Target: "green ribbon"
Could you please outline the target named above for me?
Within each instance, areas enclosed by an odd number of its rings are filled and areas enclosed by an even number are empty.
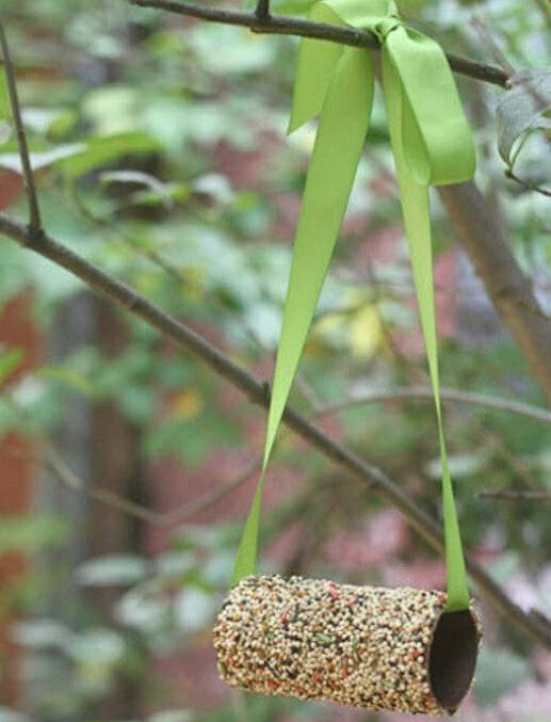
[[[463,182],[473,176],[476,164],[473,137],[464,115],[451,71],[440,45],[421,33],[402,25],[389,0],[323,0],[312,7],[310,19],[334,25],[348,25],[375,33],[382,44],[382,76],[391,140],[399,184],[404,223],[410,251],[420,315],[434,397],[442,468],[442,492],[448,588],[448,611],[468,608],[469,598],[461,539],[448,464],[440,396],[433,280],[428,186]],[[292,266],[274,375],[261,475],[237,554],[233,583],[255,571],[261,502],[265,476],[277,434],[345,212],[368,127],[373,98],[374,67],[368,50],[345,47],[326,41],[306,39],[301,43],[289,133],[320,113],[320,121],[306,183],[295,240]]]

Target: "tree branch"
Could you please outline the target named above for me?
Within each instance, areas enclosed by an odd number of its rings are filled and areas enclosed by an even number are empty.
[[[99,486],[91,486],[74,473],[54,447],[47,442],[43,442],[44,447],[45,463],[63,484],[67,488],[86,495],[93,499],[118,510],[130,517],[137,518],[151,525],[164,528],[180,523],[209,508],[236,489],[261,468],[261,458],[254,459],[236,476],[222,483],[206,494],[195,499],[191,502],[165,513],[156,512]]]
[[[551,322],[545,318],[533,293],[530,281],[521,270],[512,252],[500,220],[487,202],[474,182],[439,187],[438,192],[458,236],[498,313],[523,353],[534,376],[541,386],[549,404],[551,404]]]
[[[260,0],[254,13],[247,13],[194,5],[190,3],[171,0],[128,0],[131,4],[145,8],[151,8],[222,24],[246,27],[257,33],[292,35],[302,37],[316,38],[351,46],[378,49],[380,45],[377,37],[372,33],[348,27],[342,27],[285,16],[273,16],[269,14],[266,0]],[[509,80],[509,74],[501,68],[476,62],[451,54],[446,55],[451,68],[458,73],[490,84],[506,87]]]
[[[11,57],[7,40],[2,23],[0,21],[0,45],[3,57],[8,91],[13,121],[16,133],[23,172],[24,182],[29,204],[29,226],[33,233],[39,234],[42,228],[39,204],[30,158],[27,140],[22,118],[15,77],[15,72]]]
[[[545,423],[551,423],[551,413],[545,409],[509,399],[446,388],[442,388],[440,394],[443,401],[449,401],[472,405],[476,405],[521,415]],[[427,400],[434,401],[433,390],[429,387],[413,386],[409,387],[384,389],[380,391],[363,393],[344,400],[315,409],[314,414],[317,417],[330,415],[352,407],[373,403],[408,399],[417,400]]]
[[[264,22],[270,19],[270,0],[258,0],[256,7],[255,12],[257,19]]]
[[[249,397],[252,402],[268,408],[269,403],[264,384],[245,371],[194,331],[164,312],[161,308],[44,233],[40,240],[26,227],[0,214],[0,232],[23,247],[48,259],[77,277],[93,289],[155,328],[175,345],[192,353]],[[437,553],[443,554],[444,546],[440,525],[408,496],[397,482],[391,479],[386,473],[327,436],[323,431],[291,408],[287,407],[283,419],[284,424],[331,461],[350,472],[361,482],[373,485],[373,489],[402,512],[410,524]],[[467,563],[470,575],[490,604],[502,615],[536,642],[551,649],[551,629],[536,616],[528,614],[515,604],[478,563],[468,556]]]
[[[505,176],[509,179],[514,181],[520,185],[525,189],[529,191],[535,192],[546,197],[551,197],[551,190],[549,190],[531,182],[523,179],[516,175],[512,169],[513,168],[507,168],[505,171]]]
[[[492,491],[491,490],[480,492],[476,495],[478,498],[482,498],[502,500],[519,502],[520,501],[544,501],[551,502],[551,491],[541,490],[519,490],[504,489]]]

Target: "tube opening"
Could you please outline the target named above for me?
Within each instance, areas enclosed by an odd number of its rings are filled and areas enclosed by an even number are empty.
[[[439,704],[451,714],[455,711],[469,690],[474,676],[480,635],[474,617],[469,609],[455,612],[445,612],[440,616],[433,633],[429,658],[429,675],[432,692]]]

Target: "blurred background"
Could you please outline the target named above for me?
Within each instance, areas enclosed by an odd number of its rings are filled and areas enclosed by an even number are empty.
[[[0,722],[325,722],[398,722],[406,717],[283,699],[241,696],[218,681],[210,628],[228,585],[240,530],[257,479],[264,427],[262,411],[190,355],[177,351],[151,329],[91,293],[74,277],[5,239],[0,244]],[[298,39],[264,35],[131,7],[123,0],[2,0],[2,16],[13,53],[46,227],[52,235],[190,325],[259,378],[270,379],[288,273],[292,240],[315,127],[286,136]],[[427,511],[439,515],[439,465],[434,416],[380,93],[347,216],[293,394],[293,403],[334,437],[389,472]],[[542,406],[544,401],[523,357],[496,316],[435,195],[433,217],[442,382],[452,397],[446,403],[447,431],[464,539],[472,553],[520,606],[551,614],[551,460],[549,420],[473,404],[464,394],[480,393]],[[262,530],[262,571],[332,578],[350,583],[442,587],[443,564],[391,506],[283,430],[268,480]],[[551,14],[545,0],[513,1],[402,0],[398,5],[406,18],[438,39],[447,50],[492,63],[504,56],[517,69],[550,64]],[[502,90],[461,77],[458,82],[478,142],[478,182],[493,212],[501,216],[519,262],[532,279],[543,309],[551,309],[549,198],[507,178],[497,148],[495,112]],[[456,718],[461,722],[544,722],[551,719],[551,656],[481,603],[486,634],[474,691]],[[21,219],[26,211],[14,137],[2,88],[0,108],[0,208]],[[544,184],[549,149],[545,135],[533,135],[523,146],[518,175]],[[273,2],[275,12],[304,12],[307,1]]]

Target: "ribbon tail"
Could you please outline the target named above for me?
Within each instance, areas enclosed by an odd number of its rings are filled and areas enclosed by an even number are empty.
[[[386,48],[383,52],[383,78],[391,141],[397,172],[406,235],[410,251],[413,273],[435,404],[442,468],[442,482],[445,547],[448,578],[448,611],[464,609],[469,606],[469,594],[467,584],[465,564],[451,477],[449,472],[441,409],[433,280],[430,217],[428,186],[417,182],[406,160],[403,144],[403,124],[408,118],[403,116],[407,111],[401,79]]]
[[[306,182],[301,213],[296,234],[290,278],[285,305],[282,328],[276,363],[267,431],[265,463],[268,459],[302,352],[346,209],[367,132],[373,97],[373,71],[370,56],[363,50],[347,48],[340,59],[323,107],[312,158]]]
[[[245,577],[254,574],[256,567],[258,541],[263,491],[265,478],[265,468],[262,471],[242,534],[236,556],[232,578],[232,585],[236,585]]]
[[[346,209],[367,132],[373,97],[373,70],[370,55],[362,49],[346,48],[342,53],[327,91],[306,183],[301,211],[296,234],[291,271],[275,368],[265,443],[262,471],[253,503],[247,519],[236,560],[233,582],[237,583],[243,576],[254,573],[264,477],[279,427],[323,284],[328,271],[335,244]]]

